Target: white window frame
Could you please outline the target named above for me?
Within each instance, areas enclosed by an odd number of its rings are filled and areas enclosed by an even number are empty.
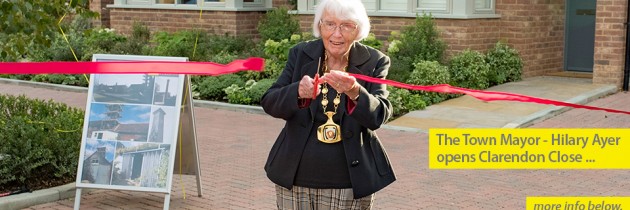
[[[171,4],[158,4],[156,0],[114,0],[114,4],[107,5],[107,8],[126,8],[149,9],[161,9],[184,10],[194,10],[199,11],[199,9],[213,11],[267,11],[272,9],[272,0],[260,0],[257,2],[244,2],[244,0],[222,0],[218,2],[205,2],[205,0],[197,0],[197,4],[184,4],[176,3],[181,0],[175,0],[175,3]]]
[[[376,0],[377,7],[376,11],[372,10],[367,11],[369,16],[407,17],[415,17],[424,13],[431,14],[431,16],[435,18],[452,19],[467,19],[490,18],[500,18],[500,14],[496,14],[496,0],[485,0],[490,2],[490,8],[478,9],[475,8],[475,2],[478,0],[443,0],[446,4],[446,8],[442,9],[428,8],[419,8],[418,4],[418,0],[408,0],[408,6],[407,11],[402,11],[380,10],[378,6],[385,0]],[[297,10],[291,11],[294,14],[314,14],[315,10],[315,0],[297,0]]]

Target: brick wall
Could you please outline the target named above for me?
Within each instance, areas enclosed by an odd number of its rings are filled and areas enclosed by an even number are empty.
[[[239,35],[252,37],[256,37],[258,33],[256,28],[258,21],[265,12],[243,12],[221,11],[203,11],[201,21],[199,18],[199,11],[191,10],[175,10],[153,9],[138,9],[116,8],[110,8],[111,22],[111,27],[123,33],[128,34],[132,31],[133,22],[140,22],[149,27],[152,32],[160,31],[175,32],[180,30],[201,29],[210,33],[221,34]]]
[[[524,62],[524,77],[537,76],[553,72],[563,71],[564,61],[564,54],[565,4],[565,0],[498,0],[496,5],[497,13],[501,14],[501,38],[506,40],[508,43],[519,51]]]
[[[100,14],[100,17],[96,20],[93,21],[93,25],[97,27],[109,28],[110,26],[110,16],[108,8],[106,8],[107,3],[108,4],[113,4],[114,0],[91,0],[90,3],[90,10],[96,12]]]
[[[621,88],[623,81],[623,73],[625,61],[626,27],[624,24],[626,22],[627,8],[628,0],[598,0],[597,5],[595,39],[594,64],[593,82],[599,84],[614,84]]]
[[[472,19],[435,19],[436,24],[441,32],[441,37],[448,46],[446,54],[448,56],[465,49],[470,49],[484,52],[495,44],[498,40],[503,40],[520,52],[524,62],[523,77],[543,75],[547,73],[561,71],[563,66],[564,30],[564,0],[497,0],[496,11],[502,18]],[[415,18],[381,17],[371,17],[372,31],[380,40],[387,40],[392,30],[401,30],[404,26],[414,24]],[[311,31],[312,15],[301,15],[300,22],[304,31]]]

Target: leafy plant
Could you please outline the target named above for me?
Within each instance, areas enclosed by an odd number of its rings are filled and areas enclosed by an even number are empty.
[[[258,81],[250,86],[248,90],[246,92],[246,96],[251,99],[251,104],[259,104],[261,99],[264,94],[272,85],[275,81],[275,79],[263,79],[259,81]]]
[[[392,32],[389,38],[390,44],[388,47],[388,53],[392,59],[392,65],[396,65],[390,72],[390,78],[395,78],[401,81],[406,80],[410,72],[414,69],[413,64],[422,60],[442,62],[444,53],[446,46],[444,42],[439,38],[440,33],[437,28],[430,15],[425,14],[421,17],[417,16],[415,20],[415,24],[407,26],[400,32]]]
[[[381,49],[383,45],[382,41],[378,40],[375,35],[376,34],[370,33],[369,33],[367,37],[360,41],[361,43],[372,47],[376,49],[381,50]]]
[[[100,29],[91,30],[86,38],[85,43],[91,47],[99,48],[107,52],[111,51],[116,45],[122,42],[126,42],[126,37],[119,35],[112,29],[106,28]]]
[[[251,104],[251,98],[247,97],[246,94],[247,88],[254,82],[256,82],[254,80],[250,80],[246,83],[246,87],[241,87],[235,84],[233,84],[230,86],[224,89],[225,93],[226,93],[226,97],[229,103],[238,104]]]
[[[81,130],[84,116],[84,112],[80,109],[68,107],[67,105],[50,101],[33,100],[22,96],[17,97],[13,96],[0,95],[0,191],[14,190],[24,186],[37,187],[43,188],[67,183],[73,181],[76,176],[77,162],[81,138]]]
[[[278,41],[290,38],[294,34],[298,34],[300,30],[300,26],[298,21],[293,15],[289,14],[287,8],[279,7],[281,8],[276,8],[267,12],[263,18],[258,24],[257,28],[262,41],[271,40]]]
[[[392,119],[403,115],[411,111],[416,110],[423,109],[427,106],[420,95],[413,94],[409,91],[405,89],[401,89],[390,86],[387,87],[389,93],[388,100],[392,103],[393,113],[393,117]]]
[[[484,89],[489,87],[489,82],[488,78],[489,66],[485,61],[485,55],[478,52],[467,49],[459,53],[452,57],[449,63],[449,69],[452,83],[450,84],[457,86],[474,89]]]
[[[210,100],[223,100],[226,95],[224,89],[234,84],[238,86],[244,85],[245,83],[239,76],[232,74],[226,74],[228,75],[223,75],[216,77],[208,76],[202,78],[197,86],[197,90],[201,99]]]
[[[18,61],[25,55],[33,53],[33,46],[38,45],[49,46],[51,42],[51,38],[58,32],[57,23],[64,14],[76,14],[75,18],[82,17],[96,17],[97,13],[89,11],[89,0],[82,0],[70,1],[71,5],[66,1],[54,0],[56,1],[44,0],[30,0],[28,1],[0,1],[0,61]]]
[[[130,37],[127,38],[127,41],[119,42],[113,48],[110,53],[115,54],[143,55],[149,55],[151,50],[149,46],[148,46],[151,36],[150,30],[146,26],[139,22],[135,22],[133,25],[132,33]]]
[[[165,56],[190,57],[193,55],[191,49],[193,49],[196,37],[196,33],[193,31],[184,30],[186,31],[179,31],[173,34],[170,34],[166,32],[159,32],[153,37],[152,41],[155,45],[152,52],[152,55]],[[203,32],[198,39],[205,40],[206,36]],[[190,60],[197,60],[194,58],[190,58]],[[202,51],[206,49],[198,49]],[[198,53],[203,54],[202,52],[198,52]]]
[[[489,65],[490,69],[488,77],[491,86],[501,84],[506,82],[517,81],[521,79],[522,70],[523,66],[522,60],[518,53],[515,49],[511,48],[505,43],[501,42],[497,42],[494,47],[487,52],[486,57],[486,61]]]
[[[442,65],[436,61],[421,61],[413,64],[415,68],[411,74],[407,82],[411,84],[422,85],[427,85],[448,84],[450,81],[450,75],[449,71],[447,67]],[[425,92],[421,91],[416,94],[421,96],[427,105],[438,103],[447,99],[448,95],[440,93],[430,92]]]

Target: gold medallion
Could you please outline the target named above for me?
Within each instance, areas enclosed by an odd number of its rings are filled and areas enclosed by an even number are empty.
[[[318,127],[317,134],[318,140],[324,143],[336,143],[342,140],[341,135],[341,131],[340,126],[333,121],[333,117],[337,112],[338,105],[341,103],[341,98],[340,100],[341,93],[336,93],[333,102],[334,111],[326,111],[328,106],[329,101],[327,95],[329,91],[327,83],[324,83],[321,90],[322,96],[321,104],[325,115],[329,118],[325,123]],[[324,69],[323,73],[328,72],[328,66],[324,64]],[[325,54],[324,63],[328,62],[327,61],[327,54]],[[345,72],[347,65],[343,69]],[[319,70],[319,63],[318,68]]]
[[[340,135],[341,133],[340,126],[334,122],[332,118],[335,113],[336,112],[331,112],[329,111],[324,114],[326,114],[328,118],[327,122],[317,128],[317,134],[318,140],[324,143],[335,143],[341,141],[341,137]]]

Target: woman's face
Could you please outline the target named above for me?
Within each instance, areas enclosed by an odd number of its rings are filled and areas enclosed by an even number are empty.
[[[333,15],[327,12],[322,15],[319,25],[321,34],[325,49],[327,50],[330,56],[340,57],[348,53],[356,37],[358,32],[358,28],[356,24],[352,21],[339,19]]]

